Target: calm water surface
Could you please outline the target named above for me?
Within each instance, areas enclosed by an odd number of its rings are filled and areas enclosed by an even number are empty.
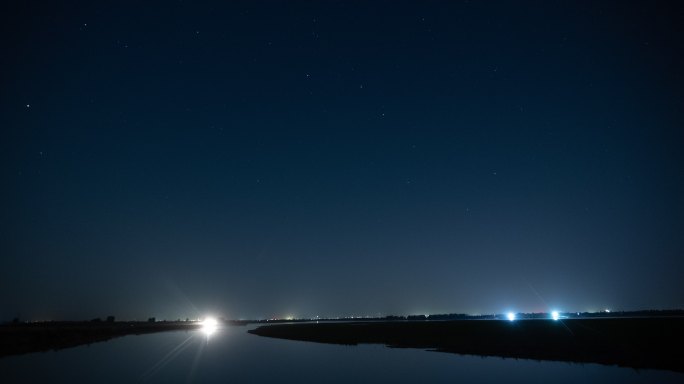
[[[603,382],[626,383],[684,383],[684,374],[662,371],[629,369],[593,364],[580,364],[466,356],[411,349],[392,349],[379,345],[343,346],[273,339],[247,334],[248,327],[225,327],[208,337],[202,331],[172,332],[118,338],[110,341],[53,352],[38,353],[0,359],[0,383],[71,383],[76,382],[119,383],[123,382],[178,383],[276,382],[283,383],[324,382],[328,383],[381,382],[403,383],[407,382],[538,383],[570,383]]]

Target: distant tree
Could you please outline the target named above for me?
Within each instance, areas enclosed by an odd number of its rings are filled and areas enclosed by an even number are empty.
[[[156,322],[156,318],[154,317],[150,317],[149,319],[148,317],[148,322],[152,323]]]
[[[106,321],[110,323],[113,323],[115,320],[115,316],[111,315],[107,317]]]

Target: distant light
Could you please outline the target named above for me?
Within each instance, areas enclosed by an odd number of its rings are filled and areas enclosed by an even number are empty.
[[[608,309],[605,309],[606,314],[607,313],[608,313],[612,312]]]
[[[515,313],[511,312],[510,312],[508,313],[507,314],[507,318],[509,321],[513,321],[517,318],[516,317]]]
[[[202,326],[201,331],[206,334],[205,335],[209,336],[215,332],[216,331],[218,327],[218,323],[216,319],[211,317],[208,317],[203,320],[201,324]]]
[[[558,320],[560,317],[560,315],[558,311],[552,311],[551,315],[553,320]]]

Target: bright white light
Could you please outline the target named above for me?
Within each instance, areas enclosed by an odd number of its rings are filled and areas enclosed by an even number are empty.
[[[509,312],[508,314],[507,312],[507,317],[509,321],[513,321],[517,318],[516,317],[515,313],[511,312]]]
[[[551,314],[553,320],[558,320],[560,317],[560,315],[558,311],[552,311]]]
[[[218,327],[218,323],[216,319],[211,317],[207,317],[201,322],[202,326],[201,331],[206,334],[205,335],[209,336],[214,333],[217,329]]]

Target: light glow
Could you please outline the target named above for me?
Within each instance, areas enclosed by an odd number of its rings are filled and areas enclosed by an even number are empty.
[[[560,317],[560,315],[558,311],[552,311],[551,314],[552,319],[554,320],[558,320]]]
[[[216,331],[218,327],[218,323],[216,319],[211,317],[208,317],[203,320],[201,324],[202,326],[201,330],[207,337],[211,335]]]
[[[516,317],[515,313],[511,312],[510,312],[508,313],[507,314],[507,318],[509,321],[513,321],[517,318]]]

